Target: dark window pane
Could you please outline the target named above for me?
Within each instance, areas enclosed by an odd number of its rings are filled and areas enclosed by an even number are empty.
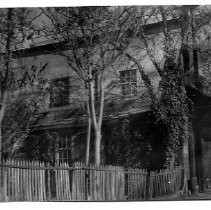
[[[67,131],[67,133],[65,132],[60,135],[59,142],[59,146],[58,150],[59,154],[59,161],[60,163],[64,162],[68,162],[69,164],[73,161],[72,158],[71,153],[72,155],[73,148],[70,146],[72,146],[71,142],[71,138],[69,137],[70,135]]]
[[[67,152],[67,162],[70,162],[71,160],[71,151],[69,149]]]
[[[59,138],[59,143],[58,147],[61,148],[62,148],[62,138]]]
[[[69,104],[69,78],[67,77],[63,78],[61,78],[53,80],[51,85],[50,100],[50,106],[52,107],[56,107],[65,106]]]
[[[131,87],[130,86],[132,85],[128,84],[124,84],[123,87],[122,91],[123,89],[123,95],[129,95],[131,91],[130,92]]]
[[[67,136],[64,136],[64,141],[63,139],[64,143],[64,147],[62,147],[66,149],[67,147]]]
[[[64,150],[65,146],[65,138],[66,137],[62,136],[62,147]]]
[[[136,70],[132,71],[131,72],[131,82],[136,82],[137,81],[137,77]]]
[[[63,158],[63,151],[59,151],[59,161],[62,162]]]
[[[67,148],[71,148],[71,138],[67,138]]]
[[[127,74],[125,77],[125,81],[128,82],[130,82],[131,76],[130,78],[130,74]]]
[[[120,79],[123,84],[125,81],[125,71],[120,71]]]
[[[131,94],[136,95],[137,95],[137,87],[136,83],[132,83],[131,88]]]
[[[63,152],[63,159],[66,160],[67,160],[67,151],[65,149]]]

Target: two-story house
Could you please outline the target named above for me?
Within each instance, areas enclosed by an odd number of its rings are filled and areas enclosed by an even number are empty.
[[[43,80],[48,90],[44,96],[39,115],[41,116],[36,125],[33,125],[37,132],[43,132],[47,131],[52,134],[55,145],[55,156],[58,162],[67,161],[70,163],[76,161],[84,161],[85,156],[86,140],[85,142],[87,121],[86,119],[85,96],[85,90],[82,82],[70,68],[62,56],[54,55],[50,54],[51,48],[54,45],[48,44],[47,45],[39,46],[23,50],[22,52],[15,52],[14,56],[16,56],[17,60],[21,60],[20,65],[23,65],[30,70],[32,66],[41,66],[46,65],[45,69],[37,80]],[[128,69],[126,69],[115,71],[112,70],[107,72],[105,84],[107,85],[106,94],[106,98],[104,110],[104,120],[106,121],[113,120],[133,114],[143,113],[149,110],[148,98],[145,99],[146,91],[143,87],[139,73],[137,69],[128,67]],[[140,102],[140,95],[137,94],[138,91],[143,93],[143,98]],[[156,78],[156,74],[152,72],[151,75]],[[24,74],[25,70],[21,73]]]
[[[80,160],[84,161],[84,156],[86,144],[85,140],[87,123],[86,121],[85,96],[85,90],[82,82],[70,67],[62,56],[56,54],[58,48],[60,43],[50,43],[35,44],[30,48],[14,52],[14,58],[22,65],[30,69],[34,66],[41,66],[47,64],[44,71],[39,75],[40,79],[45,81],[47,86],[50,91],[45,95],[44,102],[40,110],[41,116],[36,126],[36,132],[47,131],[53,135],[55,151],[55,157],[56,161],[65,161],[72,162]],[[106,96],[104,112],[104,121],[112,119],[116,119],[134,114],[144,115],[149,109],[149,100],[138,69],[125,57],[120,65],[116,65],[116,69],[111,68],[107,71],[105,76]],[[138,56],[142,61],[142,64],[152,79],[155,90],[159,85],[159,76],[154,70],[154,66],[144,51],[140,50],[136,52]],[[151,36],[162,33],[162,24],[160,22],[142,26],[151,40]],[[179,27],[180,21],[176,20],[169,20],[169,29],[174,30]],[[155,46],[156,50],[156,58],[162,57],[162,51],[159,46]],[[102,147],[106,147],[107,143],[102,143]],[[186,59],[183,59],[185,64]],[[136,41],[140,44],[138,40]],[[29,146],[34,144],[29,144]],[[157,158],[159,163],[159,158]]]
[[[77,161],[85,161],[85,155],[86,141],[85,141],[87,121],[86,116],[84,87],[81,81],[68,65],[63,57],[55,54],[57,48],[57,44],[48,43],[40,45],[38,44],[30,48],[14,52],[14,58],[20,61],[21,65],[27,66],[30,68],[33,66],[41,66],[47,64],[45,69],[39,77],[46,82],[46,86],[51,90],[45,95],[44,103],[40,111],[40,117],[36,125],[31,125],[36,127],[36,132],[40,134],[46,132],[50,133],[53,140],[54,150],[54,159],[59,162],[66,161],[70,163]],[[142,81],[138,69],[126,61],[126,65],[122,65],[117,69],[108,71],[106,77],[106,96],[110,99],[105,101],[104,119],[103,123],[105,134],[103,137],[102,148],[103,155],[102,160],[107,163],[109,159],[115,160],[117,156],[111,157],[111,153],[120,148],[115,143],[115,137],[112,144],[109,143],[109,138],[111,138],[109,125],[112,127],[119,123],[121,128],[122,119],[132,119],[133,128],[143,132],[150,129],[150,114],[149,101]],[[159,81],[159,75],[154,71],[152,63],[140,51],[140,55],[146,60],[142,62],[151,77],[155,87],[158,87]],[[162,23],[158,22],[147,25],[143,27],[147,35],[159,34],[162,30]],[[185,49],[181,56],[184,72],[188,71],[188,67],[193,63],[191,53]],[[182,158],[181,162],[189,168],[189,149],[187,143],[182,149],[181,154]],[[168,22],[170,29],[174,30],[181,26],[177,19],[173,19]],[[154,151],[154,155],[153,159],[156,165],[159,161],[159,151]],[[27,140],[27,145],[33,147],[35,146],[32,138]],[[146,148],[147,141],[139,142],[140,147]],[[198,147],[194,150],[201,158],[203,153],[197,151]],[[200,162],[198,159],[196,163],[199,171]],[[209,171],[207,171],[207,177],[211,176]],[[138,141],[142,138],[138,134]],[[210,161],[210,157],[206,157],[207,161]],[[141,149],[135,152],[142,153]],[[198,172],[198,178],[202,172]],[[195,135],[198,134],[195,128]],[[133,142],[127,142],[129,145]],[[91,159],[93,158],[91,152]],[[147,151],[150,150],[150,146]]]

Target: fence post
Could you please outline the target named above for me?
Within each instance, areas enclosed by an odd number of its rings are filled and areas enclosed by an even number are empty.
[[[89,193],[90,189],[89,191],[89,185],[90,179],[89,170],[85,169],[85,200],[89,200]]]
[[[3,199],[3,168],[1,164],[3,163],[1,161],[0,164],[0,202],[1,202],[5,201]]]
[[[7,201],[5,200],[4,191],[4,186],[5,188],[4,179],[4,167],[2,165],[4,164],[3,160],[0,160],[0,202]]]
[[[186,169],[184,168],[180,168],[180,188],[179,190],[181,191],[181,195],[186,197],[188,193],[188,186],[186,174]]]
[[[151,184],[151,177],[152,179],[151,174],[150,172],[147,173],[146,182],[146,199],[149,200],[152,198],[152,194],[151,191],[152,193]]]

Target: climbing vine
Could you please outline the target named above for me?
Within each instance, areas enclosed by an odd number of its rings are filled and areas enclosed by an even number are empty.
[[[153,106],[153,112],[155,119],[156,126],[160,128],[158,129],[162,129],[162,133],[164,134],[163,138],[164,150],[166,158],[165,159],[164,167],[172,167],[176,164],[175,156],[178,151],[182,145],[184,141],[186,141],[189,137],[189,124],[190,120],[189,118],[188,99],[185,90],[184,85],[182,82],[181,75],[178,73],[179,71],[174,63],[172,65],[168,65],[165,76],[161,79],[162,91],[161,96],[159,100],[155,106]]]

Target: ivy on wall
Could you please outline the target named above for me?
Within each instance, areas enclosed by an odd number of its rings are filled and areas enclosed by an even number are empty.
[[[187,96],[181,76],[178,72],[179,72],[175,64],[168,66],[165,77],[163,77],[161,83],[162,87],[162,91],[161,96],[158,102],[152,108],[157,128],[159,128],[163,134],[163,142],[165,149],[164,153],[165,157],[165,161],[163,167],[167,168],[172,167],[176,164],[175,157],[176,159],[176,154],[179,150],[185,141],[189,140],[190,128],[190,124],[191,120],[190,117],[189,106],[190,102]]]

